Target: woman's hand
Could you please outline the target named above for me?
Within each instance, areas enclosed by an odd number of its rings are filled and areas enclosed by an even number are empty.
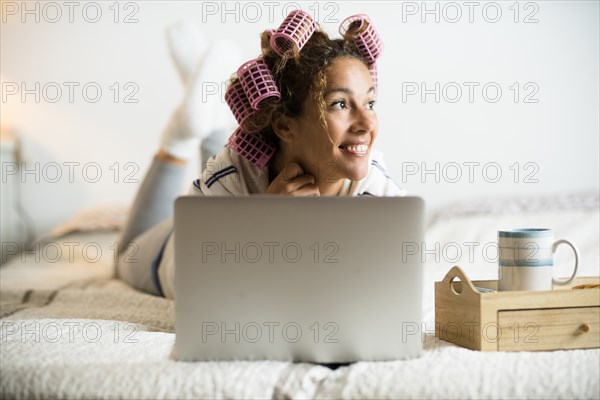
[[[282,171],[278,175],[271,183],[267,191],[268,194],[278,194],[296,196],[319,196],[320,194],[318,187],[315,183],[315,178],[309,174],[305,174],[302,168],[297,163],[290,163],[284,167]]]

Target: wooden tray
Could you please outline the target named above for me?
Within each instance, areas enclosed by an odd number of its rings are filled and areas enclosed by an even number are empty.
[[[497,290],[498,281],[470,281],[460,267],[456,266],[450,270],[442,281],[435,283],[435,327],[436,336],[446,341],[471,349],[485,351],[535,351],[600,347],[600,288],[572,289],[575,285],[600,282],[600,277],[578,277],[568,286],[555,286],[554,290],[542,291],[480,292],[475,287]]]

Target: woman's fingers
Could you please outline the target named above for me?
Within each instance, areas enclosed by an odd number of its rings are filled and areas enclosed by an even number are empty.
[[[319,187],[313,183],[315,179],[310,175],[302,175],[302,177],[310,177],[310,183],[302,184],[298,183],[297,185],[288,185],[286,190],[283,194],[288,194],[292,196],[319,196]]]
[[[282,194],[296,196],[319,196],[319,191],[313,176],[309,174],[305,174],[301,166],[295,163],[290,163],[282,170],[269,186],[267,193],[274,194]]]

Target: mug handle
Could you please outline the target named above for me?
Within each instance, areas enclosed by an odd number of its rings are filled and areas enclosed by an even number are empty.
[[[577,272],[580,255],[578,249],[572,243],[567,240],[562,239],[555,242],[552,247],[552,253],[554,254],[559,245],[563,244],[567,244],[574,251],[575,257],[575,264],[573,272],[571,276],[566,280],[560,280],[553,277],[553,283],[559,285],[565,285],[570,283],[575,277]]]

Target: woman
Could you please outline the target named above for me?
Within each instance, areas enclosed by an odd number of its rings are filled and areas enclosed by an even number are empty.
[[[378,134],[378,119],[374,107],[376,99],[375,60],[382,47],[367,16],[361,15],[349,17],[342,24],[343,39],[330,39],[326,33],[317,29],[309,14],[295,10],[276,31],[267,31],[262,34],[262,56],[241,66],[230,85],[225,97],[240,125],[224,149],[208,161],[201,177],[192,184],[192,195],[233,195],[274,194],[298,196],[401,196],[405,194],[386,173],[380,156],[372,149]],[[185,162],[177,155],[183,144],[168,141],[158,152],[137,196],[120,243],[122,249],[117,267],[118,275],[132,286],[149,293],[174,298],[174,246],[172,219],[173,203],[178,194],[172,186],[183,175]],[[249,77],[260,77],[261,81],[254,84],[244,80]],[[303,33],[297,40],[285,32]],[[264,68],[259,74],[251,68]]]

